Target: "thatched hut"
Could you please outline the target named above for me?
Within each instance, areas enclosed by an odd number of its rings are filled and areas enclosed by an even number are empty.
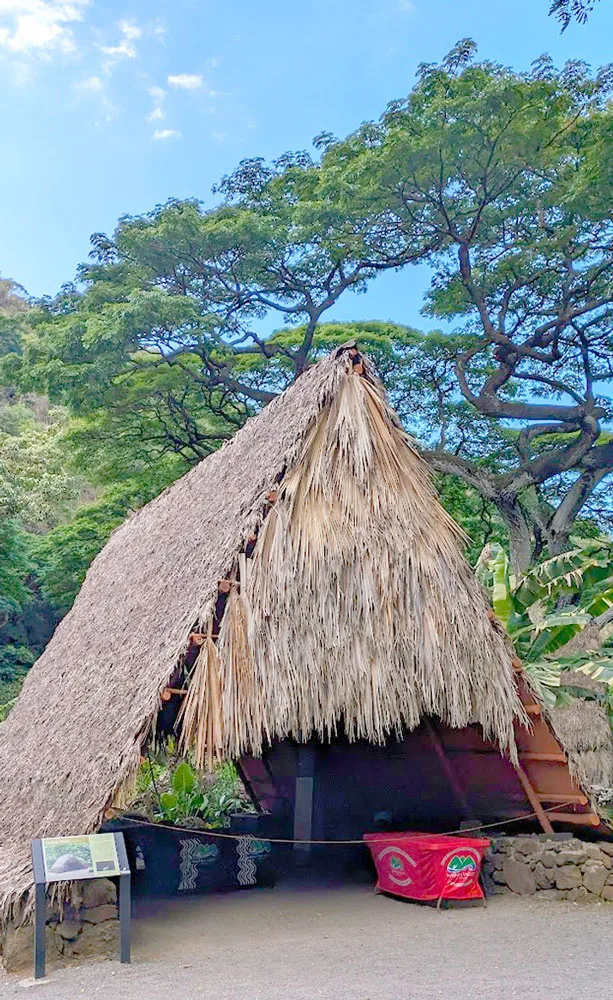
[[[517,815],[548,799],[530,780],[529,716],[540,710],[529,691],[520,687],[506,640],[492,622],[484,596],[460,550],[461,532],[437,501],[426,467],[390,409],[369,365],[350,344],[309,370],[223,446],[122,525],[94,561],[72,609],[29,674],[15,708],[0,729],[0,771],[5,778],[0,810],[0,906],[4,916],[26,898],[31,886],[30,838],[92,832],[130,786],[168,685],[188,689],[179,718],[183,739],[201,763],[219,754],[241,759],[255,789],[261,753],[274,790],[289,782],[295,803],[297,748],[306,743],[321,748],[323,800],[300,814],[316,818],[339,785],[361,794],[360,805],[335,798],[331,815],[362,817],[365,788],[372,807],[372,783],[389,788],[441,825],[458,818],[461,800],[478,817]],[[564,779],[551,800],[562,802],[573,787],[579,812],[587,802],[561,766]],[[552,747],[549,757],[566,758],[540,715]],[[323,817],[324,831],[335,832]]]

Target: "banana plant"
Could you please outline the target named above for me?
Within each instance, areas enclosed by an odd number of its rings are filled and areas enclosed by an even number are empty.
[[[613,647],[609,646],[605,628],[613,619],[613,540],[602,537],[593,539],[573,539],[573,549],[542,562],[519,579],[514,578],[510,571],[508,556],[502,546],[496,544],[484,547],[475,568],[476,575],[489,593],[494,613],[507,631],[526,670],[539,690],[545,702],[551,705],[555,703],[564,671],[577,671],[609,684],[613,682]],[[565,647],[589,626],[593,649]]]

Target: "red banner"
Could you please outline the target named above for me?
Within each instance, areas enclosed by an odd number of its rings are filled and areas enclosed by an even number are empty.
[[[487,839],[445,835],[427,835],[403,832],[365,834],[363,838],[370,848],[377,870],[377,890],[414,900],[467,899],[483,898],[479,877],[483,855],[491,843]]]

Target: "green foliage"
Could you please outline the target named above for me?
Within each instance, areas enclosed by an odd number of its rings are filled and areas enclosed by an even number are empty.
[[[613,75],[608,66],[596,73],[577,61],[558,69],[544,56],[526,73],[476,58],[475,43],[463,39],[440,64],[422,66],[412,92],[340,142],[323,133],[315,142],[318,159],[302,152],[286,154],[269,166],[258,158],[243,161],[218,187],[220,203],[209,211],[195,199],[169,201],[144,215],[122,217],[113,235],[94,234],[90,260],[55,299],[32,303],[12,281],[0,280],[0,643],[6,677],[18,677],[43,645],[58,616],[68,609],[89,565],[116,525],[222,442],[314,361],[342,342],[356,338],[373,359],[395,407],[434,468],[442,501],[467,532],[472,560],[486,543],[510,546],[512,569],[516,574],[568,547],[570,532],[590,534],[613,521],[606,485],[613,466],[610,317],[613,306],[613,114],[610,103]],[[428,265],[432,278],[423,314],[444,328],[425,332],[386,322],[325,323],[326,313],[349,291],[362,291],[379,272],[416,264]],[[565,616],[516,636],[536,664],[555,652],[550,645],[582,625],[568,615],[588,613],[572,588],[549,582],[547,613]],[[497,568],[495,603],[508,621],[512,574],[500,564]],[[522,595],[519,617],[542,606]],[[540,589],[544,580],[523,577],[521,587]],[[581,578],[598,588],[596,565]]]
[[[564,653],[564,648],[589,626],[605,625],[613,608],[613,541],[605,537],[590,539],[575,539],[575,548],[534,567],[518,580],[510,573],[508,556],[500,545],[488,545],[482,552],[476,568],[477,576],[490,593],[493,609],[512,640],[518,655],[547,702],[555,704],[555,689],[559,687],[565,671],[577,671],[607,683],[613,682],[613,646],[606,634],[592,637],[590,649],[577,648]]]
[[[549,11],[550,14],[555,16],[561,26],[562,32],[566,30],[574,19],[580,24],[585,24],[590,14],[593,10],[596,4],[597,0],[552,0]]]
[[[209,828],[220,828],[229,824],[231,814],[245,809],[246,803],[236,770],[231,763],[226,762],[218,766],[211,781],[203,781],[189,763],[181,761],[168,775],[169,790],[161,792],[157,804],[156,819],[165,822],[180,823],[189,819],[200,818]],[[153,773],[156,786],[165,782],[164,768],[158,764],[157,774]],[[148,770],[148,762],[142,766],[146,782]]]

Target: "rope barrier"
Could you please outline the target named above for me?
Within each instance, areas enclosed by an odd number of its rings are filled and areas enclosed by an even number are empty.
[[[204,829],[161,823],[152,824],[148,821],[133,817],[123,812],[119,817],[124,816],[128,821],[138,825],[145,826],[154,825],[161,829],[197,834],[219,839],[242,840],[246,836],[276,844],[330,846],[355,846],[364,844],[363,839],[339,840],[318,840],[283,838],[277,838],[254,834],[241,834],[223,833],[216,830]],[[463,828],[447,831],[438,836],[466,835],[472,833],[496,828],[530,819],[536,818],[537,812],[531,812],[513,818],[486,824],[481,824],[472,828]],[[543,810],[547,814],[563,809],[574,804],[574,799]],[[389,838],[384,836],[380,837],[380,842],[388,839],[392,841],[397,838],[398,830],[395,834],[390,833]],[[414,833],[415,838],[433,836],[428,833]]]

